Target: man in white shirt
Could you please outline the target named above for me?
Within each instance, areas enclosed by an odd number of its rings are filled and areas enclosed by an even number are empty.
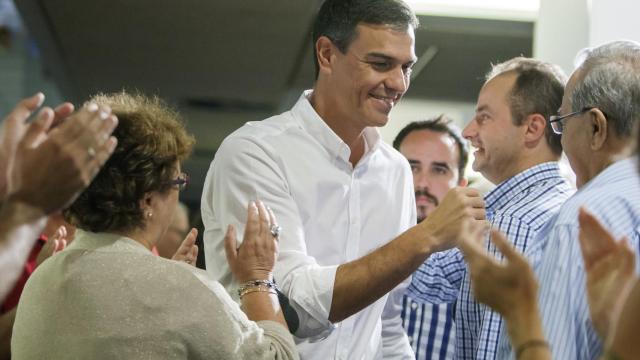
[[[411,67],[415,63],[414,30],[419,23],[412,11],[401,0],[326,0],[316,18],[313,37],[316,59],[317,79],[313,89],[305,92],[291,110],[260,122],[250,122],[228,137],[220,147],[207,175],[202,200],[202,210],[207,268],[234,295],[236,287],[224,257],[223,238],[228,224],[235,224],[241,233],[248,200],[259,198],[272,208],[281,226],[279,257],[274,272],[275,278],[300,318],[300,329],[295,333],[301,357],[307,359],[368,359],[413,357],[399,317],[402,292],[396,291],[387,305],[387,294],[402,282],[432,253],[455,245],[463,220],[484,218],[484,203],[476,190],[459,188],[452,190],[428,219],[414,227],[416,217],[411,170],[402,155],[380,140],[376,127],[386,125],[390,111],[408,88]]]

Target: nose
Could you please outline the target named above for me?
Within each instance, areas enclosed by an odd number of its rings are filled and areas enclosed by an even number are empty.
[[[423,170],[414,175],[414,184],[416,188],[427,188],[427,190],[430,186],[429,177],[426,171]]]
[[[477,125],[475,119],[471,119],[467,125],[463,128],[462,135],[464,138],[469,140],[473,138],[477,135]]]
[[[410,81],[409,76],[400,65],[393,70],[388,73],[387,81],[385,82],[385,86],[389,89],[401,95],[405,93],[408,89]]]

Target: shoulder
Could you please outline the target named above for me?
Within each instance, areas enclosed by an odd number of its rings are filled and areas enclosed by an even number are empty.
[[[521,219],[533,228],[537,229],[545,225],[547,221],[558,213],[565,202],[570,198],[574,191],[568,183],[562,179],[553,179],[546,183],[532,189],[530,193],[526,195],[521,204],[521,208],[516,211]]]
[[[390,145],[380,139],[377,149],[377,160],[381,162],[383,166],[387,167],[390,171],[394,171],[399,173],[404,176],[408,176],[411,177],[411,172],[410,168],[409,163],[405,157],[398,151]]]
[[[276,140],[276,142],[278,137],[283,136],[291,130],[300,129],[299,123],[295,119],[291,111],[289,111],[258,121],[249,121],[226,137],[222,143],[221,148],[235,145],[246,141],[258,144]]]
[[[608,184],[604,186],[589,188],[579,191],[562,206],[558,219],[558,224],[577,224],[577,218],[580,207],[583,207],[594,214],[600,221],[612,230],[619,230],[633,228],[637,227],[640,222],[640,181],[636,179],[635,183],[630,183],[625,185],[619,184]]]

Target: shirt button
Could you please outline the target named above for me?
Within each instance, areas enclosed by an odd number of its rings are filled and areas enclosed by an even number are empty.
[[[415,303],[411,303],[411,308],[415,310],[417,308],[417,304]]]

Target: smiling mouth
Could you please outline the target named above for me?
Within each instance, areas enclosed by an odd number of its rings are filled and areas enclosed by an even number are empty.
[[[484,153],[484,149],[483,147],[472,144],[471,144],[474,149],[475,147],[474,155],[480,153]]]
[[[396,100],[397,102],[397,96],[393,97],[391,97],[381,96],[373,94],[369,94],[372,98],[384,104],[388,110],[386,111],[390,111],[390,109],[394,107]]]

